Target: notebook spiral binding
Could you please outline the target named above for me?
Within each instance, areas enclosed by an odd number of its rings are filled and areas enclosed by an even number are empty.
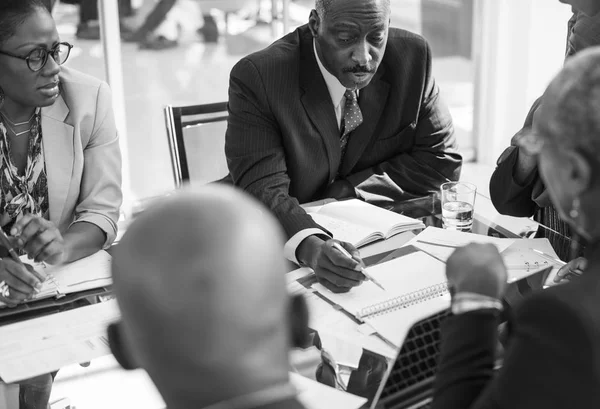
[[[448,287],[446,282],[444,282],[406,294],[378,303],[372,305],[361,309],[358,315],[359,319],[367,318],[386,314],[392,311],[409,307],[416,304],[448,294]]]

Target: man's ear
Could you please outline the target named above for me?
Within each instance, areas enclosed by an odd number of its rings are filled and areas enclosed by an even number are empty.
[[[122,322],[117,322],[109,325],[107,330],[110,350],[118,362],[124,369],[129,370],[139,369],[139,365],[135,363],[133,356],[128,348],[128,345],[125,339]]]
[[[312,9],[309,18],[308,26],[314,38],[318,37],[319,30],[321,23],[320,17],[319,16],[316,10]]]
[[[295,295],[290,299],[289,318],[289,322],[291,334],[291,343],[293,348],[305,348],[309,346],[310,342],[309,331],[308,327],[309,317],[307,305],[303,295]]]

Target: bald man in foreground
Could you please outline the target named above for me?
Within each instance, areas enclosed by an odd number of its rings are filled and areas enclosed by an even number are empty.
[[[302,408],[288,379],[288,352],[291,345],[305,342],[307,318],[306,308],[302,298],[288,299],[284,281],[283,236],[276,220],[257,201],[228,186],[211,186],[200,189],[179,192],[147,210],[132,223],[114,253],[113,264],[114,287],[122,314],[122,322],[109,327],[111,349],[122,366],[128,369],[142,367],[147,371],[170,409],[213,408]]]

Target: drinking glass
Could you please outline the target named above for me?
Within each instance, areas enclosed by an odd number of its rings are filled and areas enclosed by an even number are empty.
[[[474,184],[465,182],[446,182],[441,187],[442,220],[444,228],[449,229],[467,232],[471,231],[473,223],[473,217],[475,200],[477,188]]]

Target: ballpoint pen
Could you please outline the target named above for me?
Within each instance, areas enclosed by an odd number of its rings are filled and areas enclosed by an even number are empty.
[[[563,266],[568,264],[563,261],[552,256],[534,248],[530,248],[531,250],[545,258],[557,264],[562,267]]]
[[[361,270],[360,271],[367,279],[371,281],[381,289],[385,291],[384,287],[378,282],[361,266]],[[334,241],[333,246],[333,247],[339,251],[346,257],[354,260],[354,259],[350,253],[338,243]]]

